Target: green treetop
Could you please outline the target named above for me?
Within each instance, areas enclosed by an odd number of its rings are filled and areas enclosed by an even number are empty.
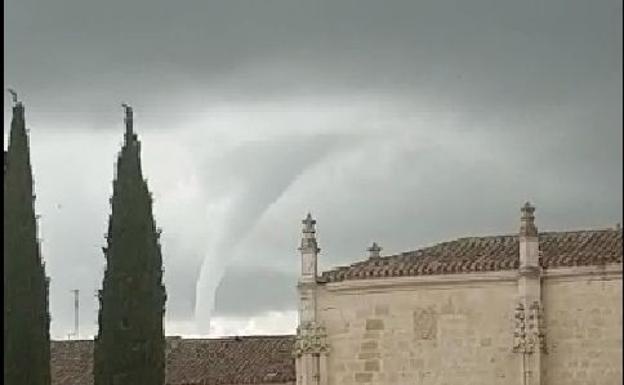
[[[37,238],[37,225],[34,210],[33,180],[30,161],[29,142],[25,124],[23,103],[17,101],[14,94],[15,103],[13,110],[8,149],[5,160],[4,183],[4,385],[50,385],[50,350],[48,298],[48,284]]]
[[[163,324],[166,296],[162,280],[162,259],[159,238],[152,212],[152,199],[142,175],[140,159],[140,143],[133,131],[132,108],[124,106],[126,111],[124,143],[118,158],[116,176],[113,183],[112,210],[108,223],[107,247],[103,248],[107,263],[103,281],[103,287],[99,294],[100,306],[98,317],[99,331],[95,342],[94,361],[94,385],[163,385],[165,373],[165,342]]]

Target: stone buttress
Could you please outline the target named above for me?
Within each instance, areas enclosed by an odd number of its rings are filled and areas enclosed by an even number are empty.
[[[541,356],[546,353],[545,332],[543,321],[543,310],[541,290],[542,269],[540,265],[539,237],[537,228],[534,222],[534,214],[535,208],[527,202],[521,209],[522,215],[519,236],[518,300],[516,304],[514,315],[515,328],[514,332],[513,351],[519,355],[521,368],[521,385],[541,385]]]
[[[302,221],[303,225],[301,245],[298,249],[301,253],[301,262],[302,266],[301,273],[298,283],[299,321],[294,352],[295,357],[297,385],[328,385],[327,374],[327,355],[329,350],[327,345],[325,328],[317,318],[317,258],[320,250],[317,244],[315,226],[316,222],[309,213],[306,218]]]

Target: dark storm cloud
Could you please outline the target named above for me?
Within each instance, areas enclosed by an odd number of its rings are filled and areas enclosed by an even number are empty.
[[[116,1],[89,3],[73,0],[45,2],[26,1],[6,1],[5,77],[28,94],[57,95],[55,104],[83,100],[82,106],[90,103],[81,96],[88,92],[90,101],[101,103],[112,97],[170,100],[196,90],[207,92],[212,89],[230,94],[265,96],[277,92],[310,92],[318,88],[375,89],[386,88],[396,92],[423,93],[435,97],[467,102],[485,98],[496,105],[512,102],[530,104],[553,103],[575,96],[579,86],[618,89],[612,78],[620,76],[621,2],[615,1],[480,1],[324,1],[301,3],[286,1],[155,1]]]
[[[203,259],[213,268],[217,287],[220,269],[227,269],[216,296],[216,314],[231,316],[294,308],[294,300],[284,293],[298,267],[299,221],[308,209],[318,216],[323,268],[362,258],[369,243],[376,239],[389,252],[399,252],[457,236],[516,231],[519,205],[528,198],[536,201],[540,228],[552,229],[607,226],[621,220],[622,168],[622,2],[617,0],[478,1],[402,1],[352,0],[300,2],[281,0],[251,1],[149,1],[7,0],[5,4],[5,82],[19,90],[27,105],[44,240],[52,282],[53,328],[58,335],[71,327],[71,288],[97,289],[100,283],[102,233],[105,229],[112,165],[121,131],[120,101],[135,104],[137,128],[144,138],[144,162],[154,195],[157,221],[163,228],[163,249],[169,298],[167,319],[184,320],[193,316],[196,282]],[[237,306],[254,271],[259,279],[248,307]],[[95,314],[96,304],[85,300],[85,313]],[[11,111],[5,95],[5,112]]]

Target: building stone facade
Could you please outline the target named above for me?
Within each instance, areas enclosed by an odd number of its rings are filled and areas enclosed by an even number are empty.
[[[534,219],[534,207],[527,203],[521,209],[520,232],[516,235],[464,238],[415,251],[389,256],[380,256],[381,248],[375,243],[368,250],[370,254],[367,260],[319,274],[316,269],[319,250],[315,235],[315,222],[309,214],[304,222],[301,251],[302,269],[299,285],[300,320],[295,347],[297,385],[346,385],[355,384],[400,385],[426,384],[437,385],[516,385],[613,385],[622,383],[622,229],[539,233]]]

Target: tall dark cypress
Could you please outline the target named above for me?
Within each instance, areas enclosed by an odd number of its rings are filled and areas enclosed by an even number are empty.
[[[25,126],[24,107],[20,101],[14,104],[4,176],[4,385],[50,385],[50,348],[48,298],[48,283],[37,237],[37,225],[34,210],[33,180],[30,161],[29,142]]]
[[[107,247],[103,248],[107,263],[103,281],[103,287],[99,294],[100,308],[98,317],[99,331],[95,342],[94,361],[94,375],[95,385],[163,385],[165,373],[165,342],[163,324],[166,296],[162,280],[162,259],[158,232],[152,215],[152,199],[142,175],[140,157],[140,143],[133,131],[132,109],[124,105],[126,113],[125,119],[126,129],[123,147],[118,157],[116,177],[113,183],[112,212],[109,218]]]

